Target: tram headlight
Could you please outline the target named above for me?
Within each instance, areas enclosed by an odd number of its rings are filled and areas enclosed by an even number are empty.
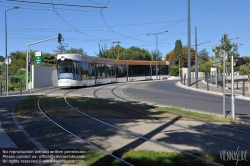
[[[63,61],[65,60],[65,57],[63,56],[62,55],[60,59]]]

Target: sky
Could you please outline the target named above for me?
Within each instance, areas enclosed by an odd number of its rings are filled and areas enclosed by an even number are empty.
[[[81,48],[91,56],[96,56],[99,50],[99,45],[109,48],[116,45],[119,40],[121,47],[127,48],[134,46],[149,50],[150,52],[156,49],[156,33],[158,33],[158,49],[164,57],[170,51],[174,49],[176,40],[181,40],[183,46],[187,46],[188,42],[188,0],[80,0],[26,0],[22,1],[18,0],[0,0],[0,56],[5,56],[5,13],[6,11],[7,31],[7,53],[18,51],[26,51],[26,45],[36,42],[54,37],[61,33],[64,39],[64,43],[68,46],[66,49],[73,48]],[[190,0],[191,4],[191,45],[195,45],[195,26],[197,28],[198,51],[205,49],[209,52],[209,56],[214,56],[212,49],[214,45],[219,45],[222,36],[226,32],[233,43],[238,43],[239,47],[238,51],[241,56],[250,56],[250,12],[249,8],[250,4],[250,0]],[[28,46],[32,50],[40,51],[48,53],[55,53],[59,42],[55,39],[48,41]],[[48,3],[49,4],[27,3],[32,2]],[[11,9],[16,5],[20,9]]]

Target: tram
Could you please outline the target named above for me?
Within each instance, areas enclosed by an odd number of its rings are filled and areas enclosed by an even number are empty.
[[[58,54],[57,57],[57,67],[58,83],[58,87],[71,87],[92,86],[94,85],[111,83],[133,81],[149,80],[158,79],[164,79],[169,78],[169,65],[170,65],[168,61],[150,61],[128,60],[116,60],[104,58],[93,57],[85,55],[77,54]],[[156,73],[157,69],[159,71]]]

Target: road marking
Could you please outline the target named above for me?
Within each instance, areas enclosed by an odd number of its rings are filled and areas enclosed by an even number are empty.
[[[16,144],[11,140],[2,127],[1,122],[0,125],[0,148],[17,148]]]

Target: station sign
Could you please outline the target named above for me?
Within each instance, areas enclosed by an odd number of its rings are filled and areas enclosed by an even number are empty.
[[[35,52],[35,63],[38,64],[42,64],[42,53],[40,50],[39,52]]]

